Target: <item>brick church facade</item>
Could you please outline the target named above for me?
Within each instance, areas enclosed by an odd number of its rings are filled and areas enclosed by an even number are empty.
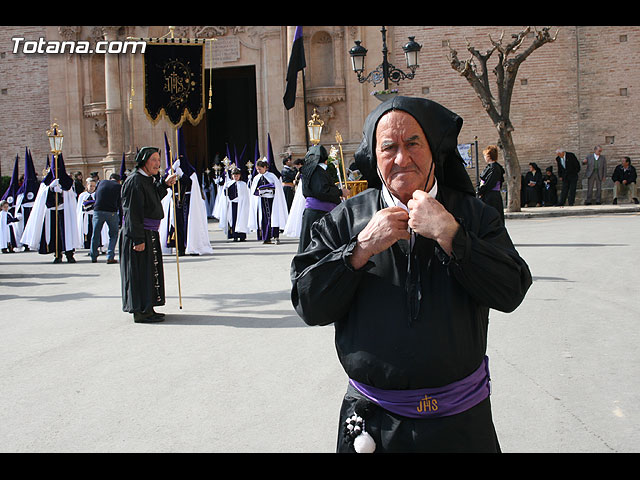
[[[265,156],[269,138],[278,163],[285,152],[301,158],[306,150],[304,127],[314,108],[325,122],[322,144],[335,145],[335,131],[340,131],[347,160],[359,145],[364,117],[380,102],[370,94],[383,86],[359,83],[351,67],[348,51],[358,39],[368,49],[365,70],[373,70],[382,60],[380,26],[312,26],[303,28],[307,65],[303,82],[300,74],[295,108],[286,111],[282,102],[287,64],[295,27],[277,26],[200,27],[190,26],[173,29],[174,38],[215,38],[212,50],[205,49],[206,93],[211,82],[215,108],[197,125],[183,125],[190,158],[200,171],[227,153],[219,147],[226,142],[253,154],[255,141]],[[26,146],[30,149],[39,174],[49,153],[46,131],[55,119],[65,134],[63,154],[68,171],[99,172],[102,177],[118,170],[123,154],[131,167],[136,149],[146,145],[163,146],[165,133],[172,139],[173,127],[164,121],[151,123],[144,112],[143,55],[113,54],[26,53],[15,51],[18,37],[32,42],[39,39],[95,42],[167,36],[170,27],[96,26],[11,26],[0,29],[0,102],[2,114],[0,133],[0,163],[2,176],[10,176],[16,155],[23,159]],[[608,160],[608,177],[625,154],[636,164],[640,155],[637,113],[640,102],[634,91],[640,76],[640,26],[561,26],[556,41],[537,50],[520,66],[511,107],[515,141],[523,174],[531,161],[543,168],[554,164],[556,148],[564,148],[582,159],[600,144]],[[490,49],[489,35],[496,40],[503,30],[506,39],[523,28],[518,26],[387,26],[388,60],[401,69],[406,69],[402,47],[412,35],[422,46],[415,78],[390,85],[403,95],[427,97],[445,105],[465,119],[459,143],[478,142],[479,150],[498,141],[497,133],[470,86],[447,62],[449,47],[457,49],[460,59],[468,59],[467,41],[481,52]],[[475,182],[475,169],[469,170]]]

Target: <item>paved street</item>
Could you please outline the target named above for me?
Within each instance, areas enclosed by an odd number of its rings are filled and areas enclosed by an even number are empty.
[[[176,257],[165,257],[166,307],[167,321],[156,325],[133,324],[131,316],[121,311],[119,265],[106,265],[104,255],[93,265],[83,249],[77,252],[77,264],[51,265],[52,257],[32,252],[0,255],[0,365],[0,452],[334,452],[338,410],[347,380],[335,356],[332,327],[308,327],[296,316],[289,299],[289,266],[298,241],[285,238],[282,245],[264,245],[255,241],[227,243],[214,222],[209,223],[214,255],[179,258],[183,309],[179,308]],[[640,317],[637,304],[640,282],[640,212],[618,213],[603,210],[574,216],[509,217],[506,223],[513,240],[530,267],[535,280],[523,304],[512,315],[491,311],[488,352],[493,383],[494,422],[504,452],[637,452],[640,448],[640,350]]]

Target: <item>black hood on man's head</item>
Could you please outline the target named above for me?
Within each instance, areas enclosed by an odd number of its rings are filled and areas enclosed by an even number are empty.
[[[147,160],[155,153],[159,153],[159,149],[155,147],[150,147],[142,147],[138,152],[135,159],[136,167],[141,168],[145,165]]]
[[[431,150],[433,159],[435,163],[434,168],[438,184],[447,186],[453,189],[475,195],[475,190],[457,148],[458,135],[462,127],[463,121],[461,117],[437,103],[427,99],[414,97],[398,96],[381,104],[371,112],[365,121],[363,132],[363,139],[355,155],[355,163],[367,181],[370,188],[381,188],[381,182],[377,170],[377,162],[375,154],[375,134],[378,122],[385,113],[392,110],[402,110],[413,116],[423,129]]]
[[[328,154],[324,146],[319,144],[311,147],[306,154],[305,157],[304,163],[300,170],[303,185],[308,186],[312,175],[319,163],[324,163],[328,158]]]

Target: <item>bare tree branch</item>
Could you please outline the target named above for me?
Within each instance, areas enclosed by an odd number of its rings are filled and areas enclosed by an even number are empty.
[[[510,119],[511,100],[519,66],[537,49],[543,45],[555,41],[559,31],[552,37],[549,32],[549,26],[539,30],[535,27],[527,26],[518,33],[511,36],[512,42],[505,43],[504,30],[496,41],[489,35],[490,48],[483,54],[465,38],[470,56],[468,60],[460,60],[456,51],[449,42],[449,62],[452,68],[466,79],[475,92],[498,132],[505,159],[509,192],[508,211],[520,211],[519,196],[520,167],[514,142],[512,136],[513,126]],[[489,61],[496,51],[497,57],[493,73],[495,77],[496,95],[491,93],[488,71]],[[533,41],[525,49],[523,44],[533,30],[534,34]]]

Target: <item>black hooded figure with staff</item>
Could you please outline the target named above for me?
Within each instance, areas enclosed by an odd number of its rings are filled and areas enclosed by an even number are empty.
[[[334,325],[337,355],[349,379],[342,405],[337,445],[338,452],[498,452],[500,448],[491,413],[488,359],[486,355],[489,309],[510,312],[519,306],[533,281],[528,266],[516,250],[496,210],[478,199],[457,149],[457,137],[462,126],[462,118],[442,106],[427,99],[398,96],[378,106],[365,120],[363,139],[354,157],[370,188],[342,202],[312,225],[310,246],[294,257],[291,267],[293,306],[307,325]]]
[[[305,208],[303,212],[298,252],[303,252],[310,241],[311,225],[316,221],[340,203],[342,198],[348,197],[348,191],[335,185],[327,171],[328,154],[324,146],[319,144],[311,147],[306,154],[304,163],[300,170],[302,185],[302,192],[305,197]]]
[[[123,311],[132,313],[136,323],[151,323],[163,321],[164,314],[155,312],[154,307],[164,305],[165,301],[163,262],[159,233],[160,222],[164,215],[161,199],[167,194],[167,189],[174,185],[177,179],[176,173],[163,178],[159,174],[161,162],[158,148],[152,147],[142,147],[136,157],[136,168],[126,179],[122,187],[123,224],[120,233],[119,243],[122,299]]]

